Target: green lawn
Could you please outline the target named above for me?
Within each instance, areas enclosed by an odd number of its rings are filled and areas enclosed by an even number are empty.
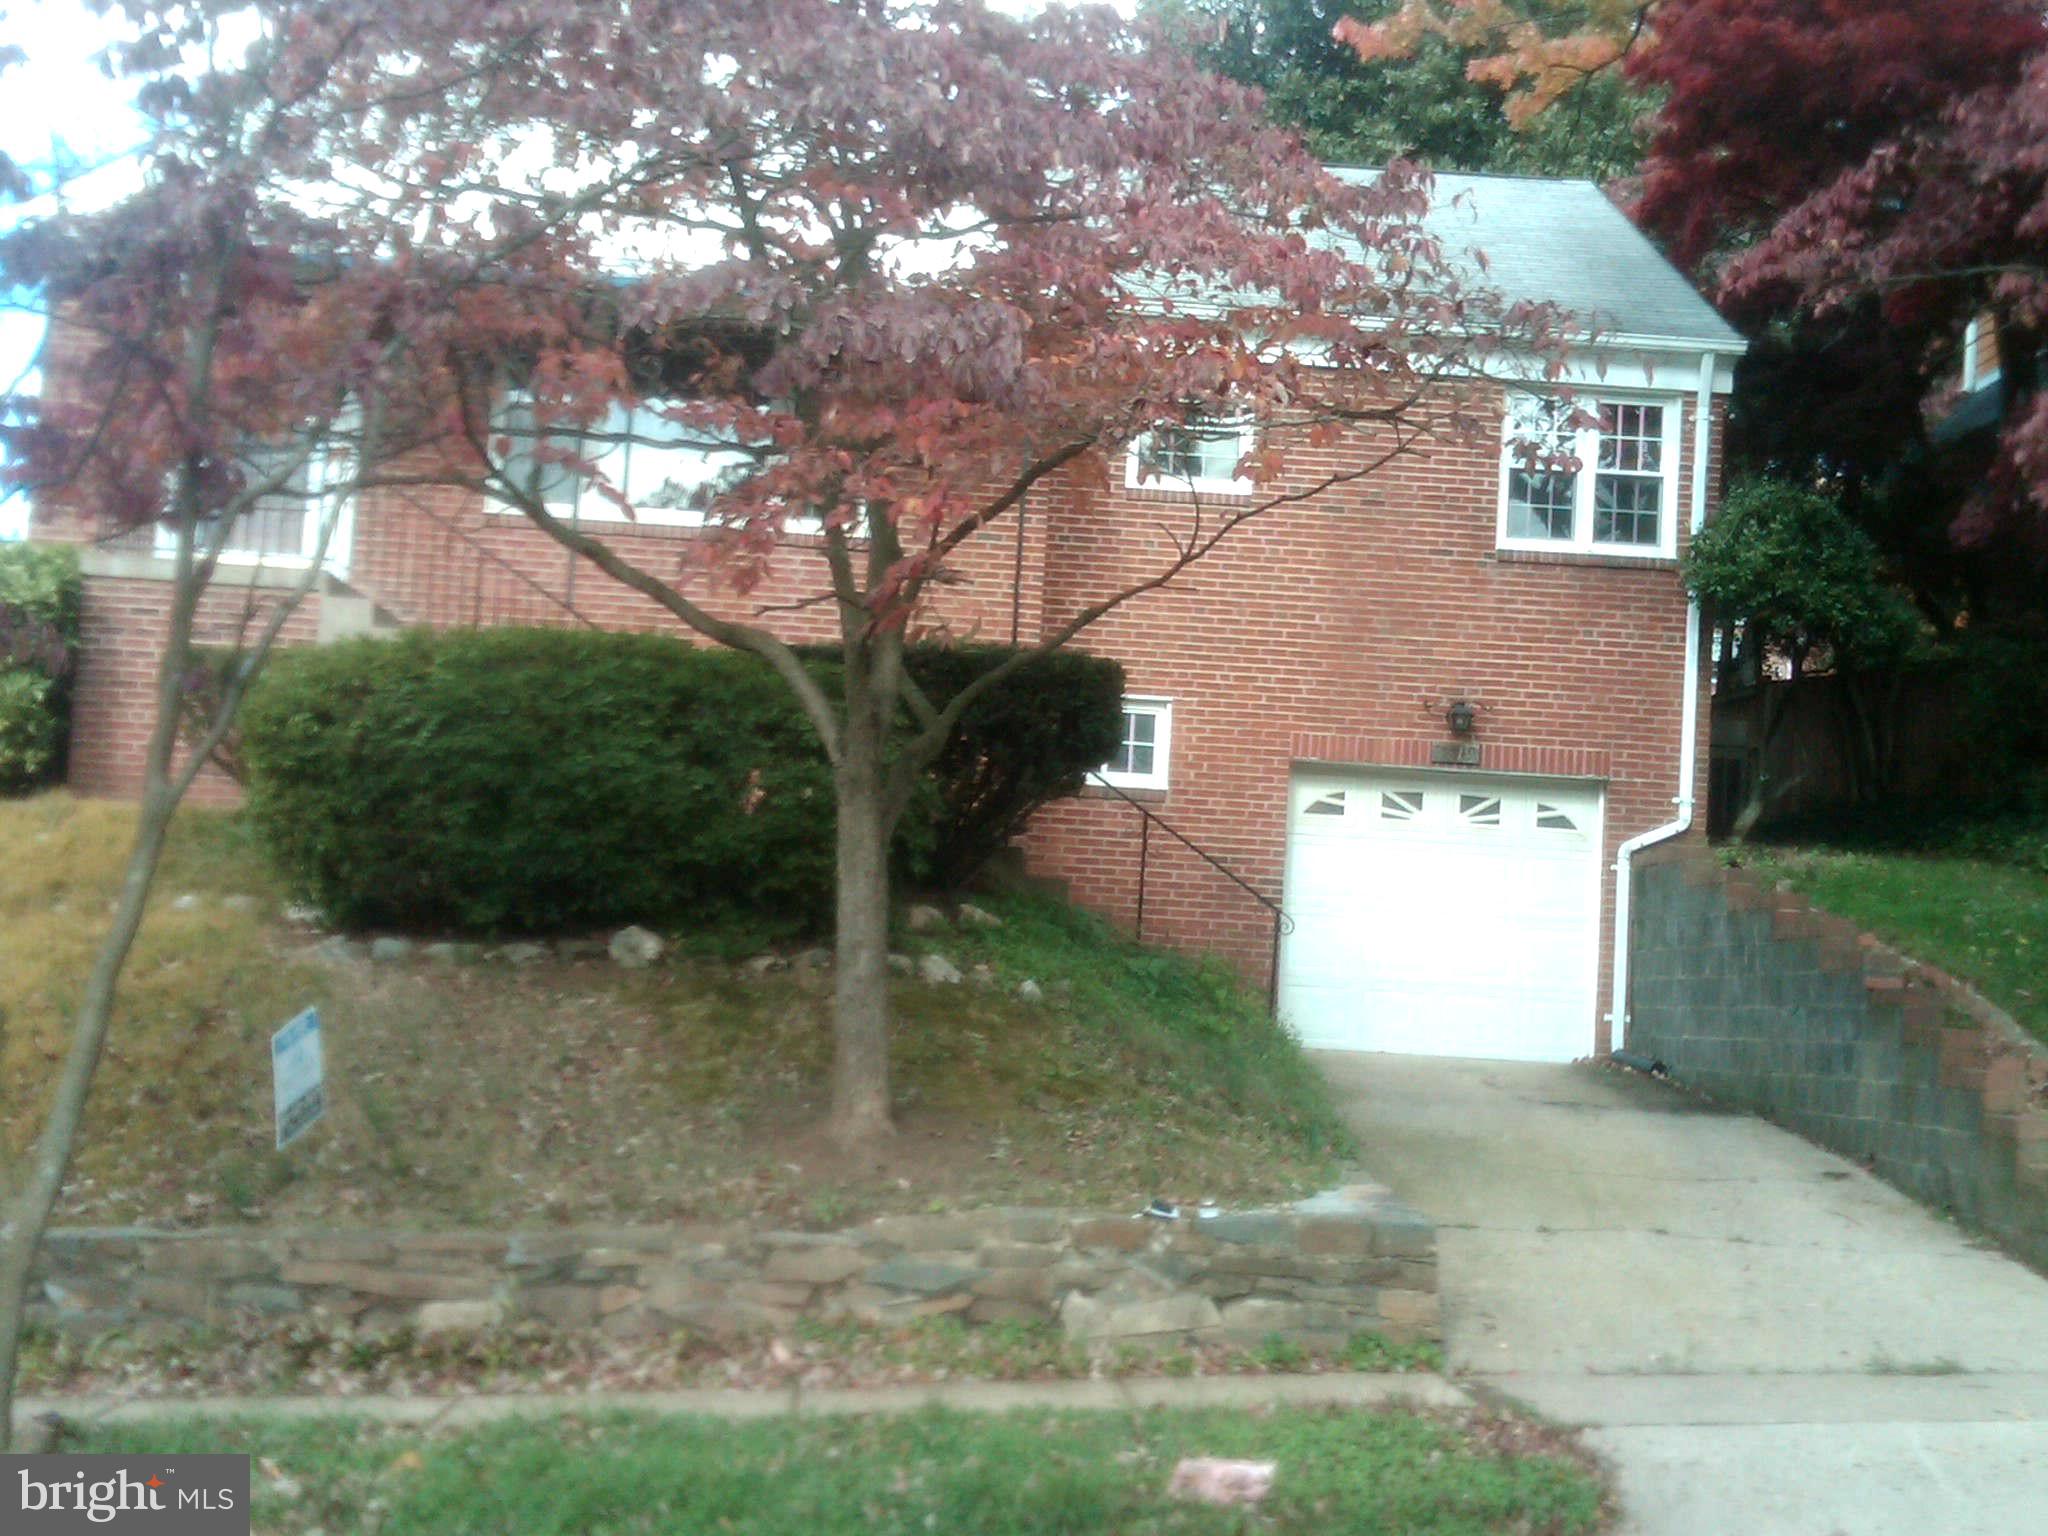
[[[319,963],[307,953],[318,934],[279,921],[282,893],[239,817],[189,808],[181,812],[120,997],[60,1221],[70,1224],[174,1219],[352,1226],[756,1219],[787,1226],[841,1227],[880,1213],[1018,1203],[1134,1211],[1153,1196],[1251,1206],[1334,1184],[1355,1150],[1319,1078],[1290,1037],[1221,969],[1137,946],[1092,916],[1048,899],[986,897],[1004,926],[897,936],[904,950],[937,949],[970,975],[960,986],[894,980],[892,1062],[900,1135],[861,1159],[846,1159],[820,1132],[832,1056],[830,971],[801,963],[757,977],[734,965],[764,943],[734,931],[679,931],[660,965],[623,972],[602,958],[533,964]],[[0,1155],[19,1153],[36,1130],[133,830],[133,807],[48,794],[0,804]],[[327,1120],[284,1155],[273,1151],[267,1041],[278,1024],[312,1003],[322,1008],[330,1084]],[[1036,1003],[1017,996],[1027,978],[1043,989]]]
[[[1603,1487],[1556,1435],[1520,1421],[1435,1419],[1412,1414],[1296,1409],[1261,1412],[1208,1410],[1107,1414],[1029,1412],[989,1417],[930,1411],[904,1418],[837,1418],[744,1422],[599,1416],[510,1421],[454,1435],[374,1428],[348,1422],[187,1421],[93,1432],[78,1450],[141,1453],[248,1451],[253,1457],[254,1527],[283,1536],[373,1529],[381,1536],[587,1536],[733,1533],[737,1536],[913,1536],[1265,1532],[1328,1536],[1561,1536],[1600,1528]],[[1275,1460],[1275,1490],[1259,1516],[1170,1501],[1163,1494],[1176,1460],[1189,1455]]]
[[[1819,906],[1877,934],[1906,953],[1969,982],[2043,1040],[2048,1040],[2048,872],[2019,865],[1963,857],[1773,847],[1746,847],[1740,856],[1767,878],[1783,878]]]

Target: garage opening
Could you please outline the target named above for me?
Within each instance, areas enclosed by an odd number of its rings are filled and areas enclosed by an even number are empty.
[[[1595,1045],[1602,795],[1598,784],[1406,770],[1300,769],[1291,785],[1285,907],[1295,925],[1282,944],[1279,991],[1281,1016],[1308,1047],[1536,1061],[1566,1061],[1591,1054]]]

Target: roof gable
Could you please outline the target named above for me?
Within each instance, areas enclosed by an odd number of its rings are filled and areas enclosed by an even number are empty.
[[[1438,173],[1428,222],[1465,282],[1496,289],[1511,301],[1554,303],[1586,320],[1591,328],[1606,338],[1668,341],[1716,351],[1741,352],[1747,344],[1594,182],[1508,176]],[[1355,183],[1370,182],[1378,169],[1332,166],[1332,174]]]

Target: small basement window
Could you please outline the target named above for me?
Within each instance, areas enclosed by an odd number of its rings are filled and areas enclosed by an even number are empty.
[[[1168,699],[1131,697],[1124,700],[1122,740],[1116,754],[1095,773],[1102,782],[1121,788],[1163,790],[1168,787],[1172,728],[1172,703]]]
[[[1255,490],[1253,483],[1239,474],[1239,466],[1253,449],[1257,435],[1251,417],[1192,414],[1185,422],[1162,424],[1135,440],[1127,460],[1126,487],[1227,495],[1249,495]]]

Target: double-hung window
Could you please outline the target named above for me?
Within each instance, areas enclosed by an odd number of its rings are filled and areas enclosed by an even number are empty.
[[[1123,702],[1122,737],[1115,755],[1094,774],[1103,782],[1121,788],[1164,790],[1168,787],[1172,728],[1172,703],[1167,699],[1128,697]]]
[[[337,523],[328,542],[325,566],[339,575],[346,575],[350,537],[350,504],[337,496],[339,480],[334,456],[316,449],[308,453],[302,445],[253,445],[241,450],[239,467],[245,485],[266,485],[274,479],[279,482],[259,496],[219,535],[216,525],[200,530],[200,545],[218,536],[221,564],[304,568],[319,554],[322,534],[330,517]],[[157,524],[154,548],[165,556],[176,548],[176,531],[171,523]]]
[[[1240,465],[1255,445],[1255,426],[1248,415],[1192,415],[1184,422],[1162,424],[1136,439],[1126,462],[1126,487],[1228,495],[1249,495],[1256,489],[1250,480],[1240,475]]]
[[[714,496],[755,469],[755,457],[737,446],[722,445],[703,429],[672,421],[659,402],[614,403],[603,420],[587,428],[541,432],[531,401],[516,397],[506,402],[497,424],[497,435],[510,444],[504,455],[505,476],[523,491],[536,496],[556,516],[576,522],[618,522],[627,518],[615,497],[622,496],[642,524],[699,526]],[[496,510],[516,513],[517,507],[501,502]]]
[[[1513,393],[1509,398],[1503,455],[1498,543],[1504,549],[1553,550],[1673,557],[1676,552],[1679,443],[1682,409],[1678,400],[1603,398],[1567,402],[1552,396]]]

